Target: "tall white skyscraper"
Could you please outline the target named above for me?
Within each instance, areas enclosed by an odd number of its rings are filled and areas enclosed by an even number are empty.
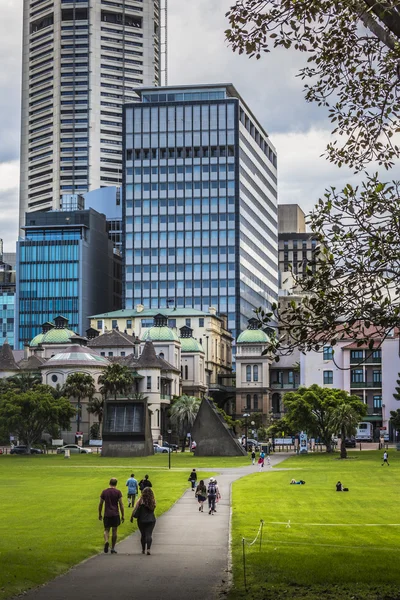
[[[20,224],[24,225],[24,212],[59,208],[63,194],[80,194],[104,186],[121,184],[122,178],[122,104],[135,101],[135,87],[160,85],[161,58],[162,0],[82,0],[24,0],[22,88],[21,167],[20,184]]]

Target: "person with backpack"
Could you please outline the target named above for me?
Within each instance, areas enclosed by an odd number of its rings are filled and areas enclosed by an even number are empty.
[[[196,486],[197,476],[196,469],[193,469],[189,476],[188,480],[191,484],[191,488],[193,492],[194,491]]]
[[[207,491],[209,510],[209,515],[211,515],[216,512],[215,507],[216,500],[220,498],[219,486],[218,488],[218,486],[215,478],[211,477],[209,481],[209,485],[208,486]]]
[[[138,523],[138,527],[141,533],[141,538],[142,554],[145,554],[147,546],[147,555],[151,555],[152,535],[156,522],[155,512],[156,503],[153,491],[148,485],[143,491],[142,495],[139,499],[135,506],[130,519],[132,524],[134,518],[136,518]]]
[[[149,481],[149,476],[146,474],[144,478],[139,483],[139,488],[143,493],[143,490],[147,487],[152,488],[152,484],[150,480]]]

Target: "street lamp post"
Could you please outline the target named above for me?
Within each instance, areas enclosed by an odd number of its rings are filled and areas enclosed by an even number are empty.
[[[171,438],[172,430],[170,429],[167,430],[169,441],[169,447],[168,458],[169,456],[168,465],[169,470],[171,467]]]
[[[246,452],[248,448],[247,447],[248,429],[248,419],[250,415],[248,413],[244,413],[243,416],[243,417],[245,420],[245,446]]]

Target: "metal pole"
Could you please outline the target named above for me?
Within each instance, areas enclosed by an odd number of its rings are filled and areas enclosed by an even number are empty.
[[[245,540],[246,539],[242,538],[243,560],[243,564],[244,578],[244,585],[246,592],[247,590],[247,586],[246,569],[246,565],[245,546]]]
[[[169,434],[169,450],[168,455],[169,459],[168,463],[169,467],[168,465],[169,470],[171,467],[171,434]]]
[[[259,550],[261,551],[262,545],[262,540],[263,530],[264,522],[265,521],[261,520],[261,524],[260,539],[260,546]]]

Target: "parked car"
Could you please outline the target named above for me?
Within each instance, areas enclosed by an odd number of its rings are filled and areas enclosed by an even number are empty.
[[[20,446],[15,446],[10,450],[10,454],[28,454],[28,449],[26,445],[18,445]],[[30,453],[31,454],[43,454],[43,450],[41,449],[35,448],[31,448]]]
[[[170,450],[172,449],[160,445],[156,443],[153,444],[154,453],[167,453],[173,450]]]
[[[92,453],[92,449],[88,448],[82,447],[76,444],[67,444],[57,449],[57,454],[64,454],[65,450],[69,450],[72,455],[72,453],[87,454]]]
[[[350,438],[346,438],[345,441],[345,447],[350,448],[355,448],[356,446],[356,441],[354,437]]]
[[[166,441],[163,442],[163,447],[168,448],[170,448],[172,452],[177,452],[178,450],[178,446],[175,444],[170,443]]]

